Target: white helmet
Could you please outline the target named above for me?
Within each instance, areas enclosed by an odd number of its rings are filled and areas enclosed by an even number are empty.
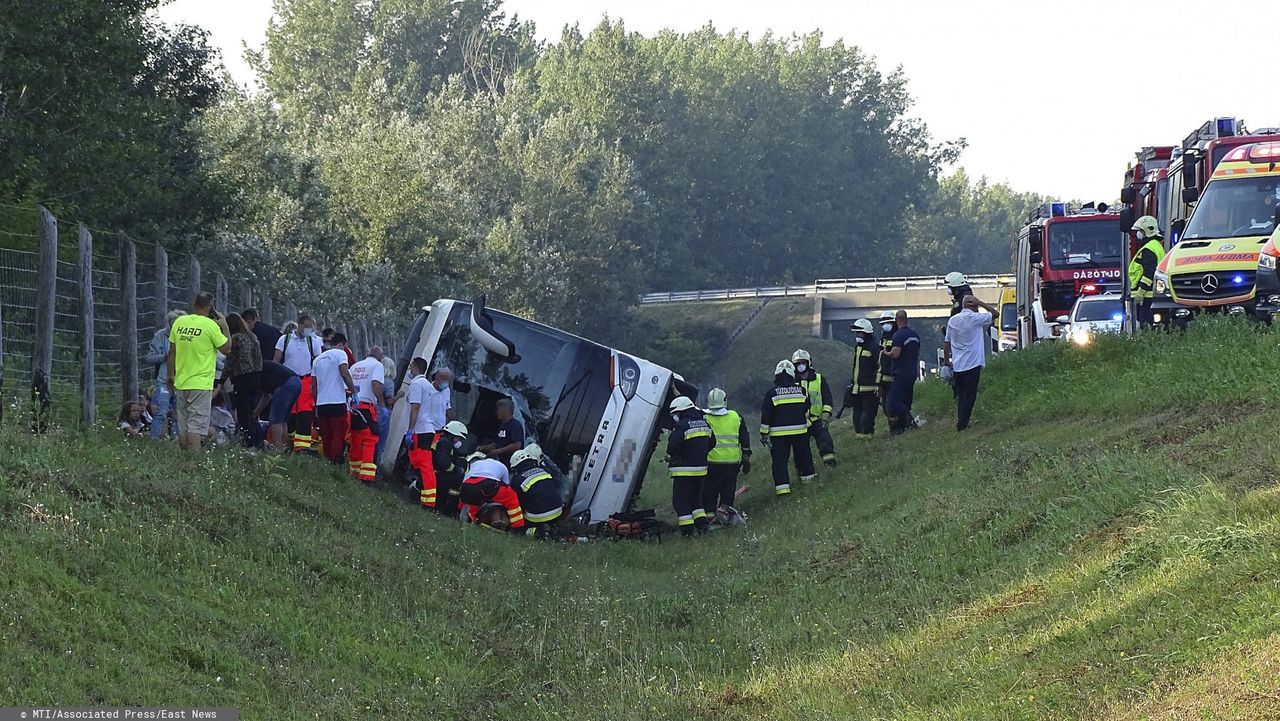
[[[714,388],[708,393],[707,400],[707,408],[713,410],[727,408],[727,393],[722,389],[718,388]]]
[[[462,422],[454,420],[449,422],[444,426],[443,430],[452,435],[459,438],[466,438],[468,434],[468,430]]]
[[[541,461],[544,455],[543,451],[537,443],[531,442],[524,446],[522,450],[526,452],[536,460]]]
[[[528,449],[522,448],[522,449],[515,451],[510,458],[509,467],[514,468],[527,460],[539,460]]]
[[[873,332],[873,327],[871,321],[865,318],[863,319],[859,319],[854,322],[852,326],[852,330],[860,332],[871,333]]]
[[[802,349],[798,349],[791,355],[791,363],[797,363],[801,361],[811,362],[811,357],[809,353]]]
[[[468,465],[472,464],[479,460],[483,460],[487,458],[486,454],[476,451],[469,455],[466,459]]]
[[[880,316],[879,321],[882,323],[888,321],[896,321],[896,311],[892,310],[884,310]]]
[[[967,281],[963,273],[953,271],[945,276],[944,279],[945,284],[950,287],[955,288],[965,285]]]
[[[796,373],[794,364],[790,361],[785,359],[778,362],[775,368],[775,375],[780,374],[784,374],[792,376],[794,378]]]
[[[670,405],[670,410],[673,412],[680,412],[689,410],[694,408],[694,402],[685,396],[679,396],[672,401]]]

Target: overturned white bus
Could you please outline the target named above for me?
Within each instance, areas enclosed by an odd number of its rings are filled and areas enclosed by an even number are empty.
[[[493,436],[497,428],[496,402],[505,396],[515,401],[530,441],[535,440],[568,482],[567,498],[571,499],[570,514],[586,521],[603,521],[612,514],[631,511],[662,429],[670,424],[667,406],[676,395],[697,396],[697,390],[669,369],[539,323],[485,307],[483,295],[471,303],[444,298],[423,309],[410,332],[397,364],[397,386],[402,384],[411,358],[426,358],[430,371],[447,366],[455,375],[451,401],[455,418],[468,425],[473,439]],[[379,471],[392,477],[410,413],[407,402],[395,407]]]

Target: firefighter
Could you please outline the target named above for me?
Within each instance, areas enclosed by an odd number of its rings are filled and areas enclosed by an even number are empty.
[[[856,438],[869,438],[874,434],[875,420],[878,411],[877,394],[880,372],[878,360],[879,354],[873,347],[875,343],[873,326],[868,319],[859,319],[852,326],[855,336],[855,353],[850,386],[850,396],[852,400],[853,424]]]
[[[789,457],[794,453],[794,460],[801,481],[810,481],[816,476],[809,441],[808,396],[796,381],[796,371],[792,362],[784,359],[775,367],[774,386],[765,396],[762,404],[760,433],[762,445],[770,450],[776,495],[785,495],[791,492],[788,464]]]
[[[973,295],[972,289],[963,273],[954,271],[944,276],[944,282],[948,289],[951,295],[951,299],[950,316],[956,316],[963,308],[963,298],[969,295]]]
[[[1132,227],[1142,245],[1129,264],[1128,273],[1132,298],[1136,305],[1135,317],[1140,327],[1148,330],[1153,324],[1152,304],[1154,291],[1154,274],[1165,253],[1162,234],[1156,219],[1148,214],[1138,219]]]
[[[550,473],[540,465],[539,459],[527,449],[521,449],[514,452],[511,457],[511,468],[515,490],[524,514],[527,535],[547,539],[563,515],[564,506],[558,486]]]
[[[510,532],[523,533],[526,525],[524,514],[517,495],[510,485],[510,476],[507,467],[499,461],[485,457],[484,453],[474,453],[467,459],[470,463],[466,472],[466,478],[460,488],[460,497],[465,515],[470,522],[476,523],[481,509],[491,503],[498,503],[505,509]]]
[[[708,456],[714,445],[713,433],[701,410],[697,409],[688,397],[680,396],[671,401],[670,410],[674,425],[669,434],[667,449],[667,460],[672,480],[672,501],[681,533],[686,536],[705,532],[709,523],[708,514],[702,506],[702,489],[708,473]]]
[[[878,358],[879,370],[877,377],[879,404],[888,417],[888,401],[890,388],[892,384],[892,363],[882,361],[883,354],[890,351],[892,347],[893,336],[896,331],[895,311],[887,310],[882,313],[878,322],[881,330],[878,344],[882,356]]]
[[[829,430],[829,422],[833,413],[833,399],[830,387],[825,378],[813,368],[810,354],[801,348],[792,353],[791,361],[795,368],[797,380],[808,396],[809,402],[808,409],[809,435],[816,444],[822,461],[829,468],[837,465],[834,443]]]
[[[727,408],[727,396],[725,391],[715,387],[708,394],[706,420],[713,433],[714,445],[708,456],[708,471],[702,494],[702,507],[714,518],[720,518],[719,510],[724,506],[727,518],[733,514],[739,472],[749,473],[751,466],[750,438],[746,425],[738,413]]]
[[[463,445],[468,435],[468,430],[464,424],[459,421],[449,421],[443,429],[435,434],[430,446],[436,504],[437,510],[443,515],[456,519],[459,511],[459,495],[466,465],[462,452]]]

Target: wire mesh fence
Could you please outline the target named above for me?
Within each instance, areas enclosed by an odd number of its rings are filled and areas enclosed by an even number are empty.
[[[0,400],[9,413],[29,403],[37,370],[47,374],[55,422],[73,424],[91,417],[113,420],[129,388],[153,392],[166,344],[167,313],[189,307],[194,288],[215,292],[218,307],[237,314],[270,298],[273,320],[280,324],[288,304],[269,289],[252,288],[232,275],[193,262],[191,254],[170,250],[154,243],[134,241],[120,233],[90,230],[71,223],[59,223],[34,205],[27,216],[8,207],[0,217]],[[359,352],[366,352],[367,334],[351,339]],[[92,353],[87,353],[86,318],[92,322]],[[52,274],[40,270],[47,253],[53,254]],[[90,295],[86,298],[82,266],[87,260]],[[43,328],[41,308],[51,310],[51,327]],[[89,233],[90,254],[83,257],[82,232]],[[92,393],[84,392],[88,368],[92,368]],[[42,351],[48,351],[48,368],[41,368]],[[84,413],[84,405],[92,403],[93,413]],[[131,272],[134,292],[127,291]]]

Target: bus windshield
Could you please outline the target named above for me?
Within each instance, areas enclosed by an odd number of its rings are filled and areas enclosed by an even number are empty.
[[[1015,303],[1006,303],[1001,307],[1000,320],[1000,329],[1003,331],[1016,331],[1018,326],[1017,308]]]
[[[465,423],[475,439],[492,438],[497,428],[495,402],[504,396],[513,399],[529,435],[536,439],[547,456],[561,469],[570,470],[574,456],[585,457],[595,437],[611,394],[612,353],[607,348],[490,308],[494,331],[514,343],[519,360],[511,363],[486,351],[470,332],[470,304],[455,302],[430,361],[431,368],[449,367],[456,375],[451,401],[455,417]]]
[[[1197,204],[1183,236],[1184,239],[1210,238],[1224,238],[1269,235],[1274,229],[1274,215],[1277,202],[1280,198],[1280,187],[1275,176],[1267,177],[1246,177],[1219,180],[1209,183],[1202,197]]]
[[[1120,265],[1124,239],[1115,218],[1100,218],[1095,220],[1051,223],[1048,236],[1048,266],[1055,269],[1094,268],[1116,267]]]

